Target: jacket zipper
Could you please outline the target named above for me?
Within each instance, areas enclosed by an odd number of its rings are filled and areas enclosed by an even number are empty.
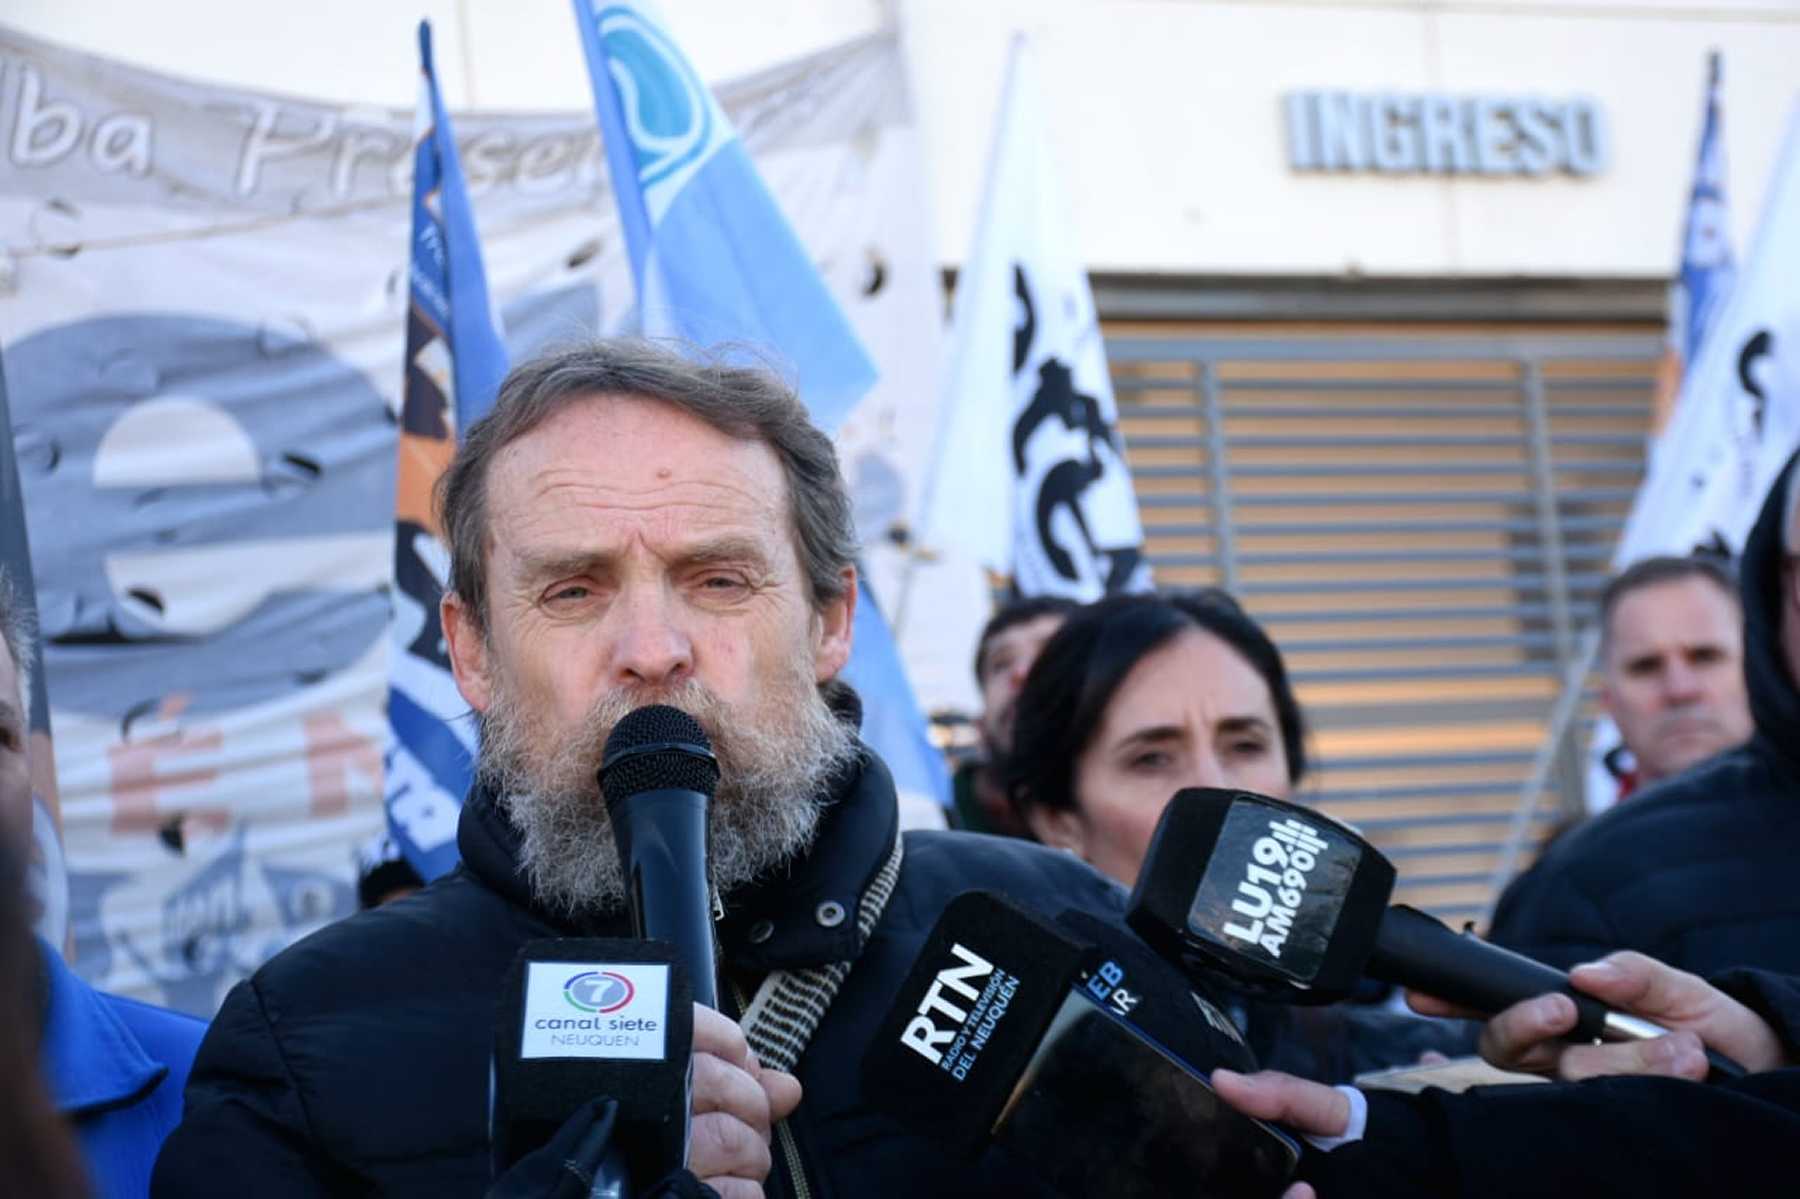
[[[775,1125],[775,1133],[787,1162],[791,1181],[796,1199],[811,1199],[811,1193],[800,1157],[796,1140],[787,1120],[785,1119]]]
[[[775,1137],[788,1170],[789,1176],[796,1199],[813,1199],[798,1147],[796,1138],[787,1120],[783,1119],[774,1125]],[[748,1009],[748,1002],[739,986],[733,979],[729,984],[730,992],[740,1015]]]

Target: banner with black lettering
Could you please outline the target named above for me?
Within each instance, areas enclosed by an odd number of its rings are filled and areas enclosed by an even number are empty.
[[[1054,594],[1084,600],[1152,585],[1133,488],[1129,477],[1099,324],[1042,121],[1029,50],[1021,38],[1013,44],[973,245],[961,269],[955,298],[950,371],[939,443],[919,522],[920,541],[929,549],[957,548],[1010,579],[1020,595]]]
[[[394,537],[396,430],[401,407],[414,143],[412,111],[318,102],[187,82],[0,31],[0,334],[46,645],[77,968],[93,983],[205,1014],[236,980],[294,938],[351,910],[354,850],[381,827]],[[881,371],[881,384],[848,419],[838,439],[870,542],[906,511],[934,416],[938,272],[917,209],[923,184],[897,40],[889,33],[848,43],[718,88],[720,100]],[[631,282],[591,111],[526,115],[456,114],[457,141],[511,357],[610,327],[631,308]]]
[[[1800,257],[1800,104],[1791,112],[1783,144],[1763,205],[1761,222],[1738,277],[1699,342],[1697,358],[1687,367],[1674,413],[1655,445],[1614,559],[1619,567],[1653,554],[1683,554],[1703,545],[1738,552],[1780,468],[1800,441],[1800,291],[1792,282]]]

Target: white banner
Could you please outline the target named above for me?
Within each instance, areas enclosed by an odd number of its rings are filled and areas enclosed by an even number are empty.
[[[1029,49],[1015,39],[972,247],[958,281],[944,425],[920,527],[925,545],[966,551],[997,572],[1009,574],[1022,595],[1056,594],[1089,601],[1104,593],[1148,588],[1151,574],[1141,555],[1143,536],[1117,425],[1117,415],[1098,319],[1045,130]]]
[[[350,910],[353,848],[380,827],[395,450],[407,289],[412,112],[319,103],[190,83],[0,32],[0,325],[45,634],[78,968],[94,984],[209,1014],[229,985],[296,936]],[[931,431],[938,324],[936,262],[926,246],[918,145],[894,37],[865,38],[719,89],[721,100],[881,368],[881,385],[847,423],[840,440],[866,538],[875,542],[904,512]],[[519,116],[458,115],[461,154],[512,356],[609,327],[629,309],[631,283],[590,112]]]
[[[1619,568],[1654,554],[1683,554],[1700,545],[1718,545],[1739,552],[1770,485],[1800,440],[1800,288],[1794,284],[1800,265],[1800,104],[1796,104],[1764,205],[1761,223],[1736,282],[1687,369],[1674,415],[1652,450],[1647,476],[1638,493],[1614,560]]]
[[[1708,312],[1679,314],[1706,323],[1696,356],[1687,363],[1670,421],[1651,446],[1646,476],[1637,494],[1613,560],[1615,571],[1656,555],[1684,555],[1700,547],[1738,554],[1771,484],[1800,439],[1800,292],[1792,283],[1800,266],[1800,104],[1794,109],[1755,240],[1742,272],[1734,277],[1720,213],[1724,183],[1711,88],[1676,294],[1705,287]],[[1587,811],[1599,812],[1615,803],[1620,787],[1604,760],[1621,742],[1616,725],[1604,714],[1596,723],[1587,749],[1584,782]]]

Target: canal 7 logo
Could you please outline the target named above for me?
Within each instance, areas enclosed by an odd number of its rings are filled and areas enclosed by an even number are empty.
[[[586,971],[570,977],[565,983],[563,989],[564,997],[571,1006],[583,1012],[597,1014],[609,1014],[620,1010],[629,1005],[635,997],[635,988],[630,979],[610,971]]]

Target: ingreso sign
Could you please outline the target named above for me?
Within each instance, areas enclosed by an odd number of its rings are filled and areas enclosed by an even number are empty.
[[[1497,176],[1542,176],[1556,172],[1582,177],[1595,175],[1608,165],[1608,140],[1604,114],[1595,102],[1581,98],[1557,99],[1534,96],[1505,96],[1301,91],[1285,96],[1290,166],[1295,170]]]

